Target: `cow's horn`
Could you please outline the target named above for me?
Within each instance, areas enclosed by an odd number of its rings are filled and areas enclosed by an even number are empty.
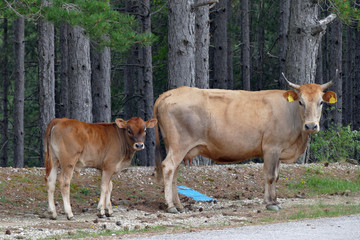
[[[328,88],[333,85],[336,80],[338,79],[339,75],[339,71],[340,70],[336,69],[336,73],[334,79],[328,82],[321,85],[322,90],[324,90]]]
[[[299,90],[300,86],[300,85],[295,84],[290,82],[290,80],[289,82],[282,71],[282,75],[285,80],[289,86],[290,87],[291,87],[295,89]]]

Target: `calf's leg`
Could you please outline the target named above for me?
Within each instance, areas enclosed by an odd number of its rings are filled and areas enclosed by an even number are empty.
[[[107,217],[111,217],[113,213],[111,201],[111,194],[113,186],[112,182],[110,179],[107,195],[106,193],[105,206],[105,213]]]
[[[64,210],[68,220],[75,220],[74,215],[73,215],[70,203],[70,184],[74,170],[74,165],[73,165],[69,164],[71,165],[61,167],[61,171],[59,180],[62,197],[63,198]]]
[[[57,171],[58,167],[57,164],[54,164],[49,174],[46,178],[46,182],[48,197],[48,210],[51,219],[55,220],[57,217],[56,209],[54,201],[54,194],[56,185],[57,175]]]
[[[104,217],[105,213],[105,208],[107,195],[112,193],[111,192],[111,189],[109,194],[110,185],[112,174],[104,170],[102,172],[101,185],[100,190],[101,188],[101,193],[99,203],[97,208],[99,211],[99,215],[97,215],[101,218]],[[110,200],[110,197],[109,198]]]

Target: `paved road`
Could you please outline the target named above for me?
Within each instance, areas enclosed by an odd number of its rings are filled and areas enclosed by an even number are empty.
[[[249,226],[225,229],[221,230],[211,230],[179,234],[168,234],[148,237],[146,238],[134,238],[137,239],[160,240],[183,240],[187,239],[196,240],[204,239],[209,240],[231,240],[235,239],[254,240],[355,240],[360,239],[360,215],[353,215],[334,218],[326,218],[283,223],[257,226]]]

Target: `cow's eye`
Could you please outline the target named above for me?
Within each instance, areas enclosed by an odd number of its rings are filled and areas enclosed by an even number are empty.
[[[320,105],[323,105],[323,101],[322,102],[321,100]]]
[[[129,127],[128,130],[127,130],[129,134],[132,134],[132,131]]]
[[[305,106],[304,105],[302,101],[299,101],[299,105],[301,106]]]

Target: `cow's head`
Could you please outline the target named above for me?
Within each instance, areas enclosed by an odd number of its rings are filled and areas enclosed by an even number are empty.
[[[309,84],[299,85],[289,82],[283,74],[283,76],[287,83],[290,87],[295,89],[296,91],[291,90],[287,91],[283,94],[284,98],[289,102],[297,101],[299,105],[298,107],[302,119],[303,125],[303,130],[310,133],[314,132],[318,132],[320,130],[319,121],[320,121],[323,102],[332,103],[336,103],[337,99],[336,93],[331,91],[324,92],[324,90],[331,86],[335,81],[338,77],[338,70],[336,70],[336,74],[335,79],[327,83],[321,85],[317,84]]]
[[[134,117],[127,121],[126,121],[122,119],[116,119],[115,122],[117,126],[125,131],[126,139],[127,143],[136,151],[138,151],[144,149],[145,147],[144,143],[146,134],[146,129],[148,128],[152,128],[156,125],[157,121],[155,118],[149,120],[145,122],[144,120],[139,117]]]

